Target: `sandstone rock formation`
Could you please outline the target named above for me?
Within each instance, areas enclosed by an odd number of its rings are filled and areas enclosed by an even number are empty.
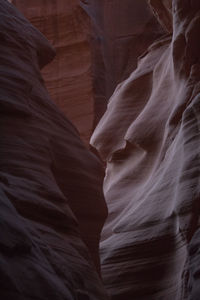
[[[170,33],[171,16],[170,9],[172,3],[173,25],[172,34],[165,37],[154,43],[140,59],[136,70],[123,82],[119,84],[110,100],[107,110],[96,129],[91,140],[92,145],[96,148],[107,162],[107,168],[104,189],[109,211],[109,215],[103,231],[101,244],[102,274],[106,286],[112,300],[136,299],[141,300],[172,300],[199,299],[199,267],[194,263],[199,262],[198,242],[199,232],[194,234],[199,225],[199,185],[200,119],[200,62],[200,46],[198,38],[200,31],[200,2],[187,0],[159,1],[150,1],[150,3],[164,28]],[[187,252],[189,243],[191,252]]]
[[[16,6],[29,20],[33,25],[43,33],[52,44],[56,50],[56,56],[54,60],[51,64],[44,68],[42,74],[44,78],[46,86],[52,98],[64,113],[73,123],[78,129],[83,140],[87,145],[91,134],[94,114],[93,109],[94,104],[93,99],[92,74],[92,63],[90,43],[90,18],[81,7],[78,0],[56,0],[52,1],[38,0],[14,0],[13,2]]]
[[[172,16],[171,12],[172,6],[172,1],[170,0],[148,0],[149,3],[157,19],[160,23],[161,25],[167,32],[172,33],[173,30],[172,25]]]
[[[33,299],[48,300],[107,299],[92,262],[92,257],[98,268],[98,244],[99,236],[106,214],[106,209],[101,189],[103,172],[97,159],[85,149],[74,126],[70,123],[51,100],[43,83],[39,70],[52,60],[55,54],[48,42],[7,0],[0,0],[0,37],[1,41],[0,54],[0,93],[1,97],[0,108],[1,115],[0,122],[0,202],[1,206],[0,215],[0,227],[1,231],[0,246],[0,298],[4,300],[25,300]],[[80,236],[81,236],[92,254],[90,255]]]
[[[200,263],[199,265],[200,259],[200,229],[198,229],[193,236],[189,246],[189,271],[188,290],[188,299],[191,300],[198,300],[200,295]]]
[[[94,100],[94,124],[97,124],[100,118],[105,111],[109,97],[111,96],[117,84],[127,78],[137,65],[137,59],[147,48],[152,42],[163,34],[163,31],[154,17],[146,1],[147,0],[94,0],[82,0],[82,7],[87,13],[91,21],[91,29],[93,33],[91,41],[92,60]]]
[[[161,28],[156,21],[147,5],[146,0],[117,0],[108,1],[102,0],[57,0],[51,1],[37,0],[14,0],[13,2],[30,21],[36,27],[47,37],[54,46],[57,53],[53,63],[47,66],[43,72],[44,79],[48,90],[52,98],[66,115],[75,125],[78,129],[83,140],[87,144],[92,130],[106,109],[108,99],[113,92],[116,85],[127,77],[135,68],[137,64],[137,57],[142,54],[151,43],[163,33]]]

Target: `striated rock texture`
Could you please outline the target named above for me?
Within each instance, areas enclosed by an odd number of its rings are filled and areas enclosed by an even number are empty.
[[[137,65],[137,59],[147,48],[152,42],[163,34],[163,31],[154,17],[146,1],[146,0],[108,0],[81,0],[82,6],[87,13],[91,21],[91,29],[93,33],[91,41],[93,82],[94,98],[94,124],[98,123],[99,119],[105,111],[109,97],[111,96],[117,84],[127,78]]]
[[[161,23],[170,32],[171,17],[173,16],[173,34],[165,37],[154,43],[140,59],[136,70],[123,82],[119,84],[110,100],[107,110],[96,129],[91,140],[92,145],[96,148],[107,162],[107,168],[104,189],[109,211],[109,215],[103,231],[101,245],[102,275],[106,286],[112,300],[136,299],[141,300],[171,300],[200,299],[199,284],[199,253],[198,249],[199,241],[199,231],[193,236],[199,225],[200,160],[199,156],[200,150],[200,45],[198,37],[200,32],[200,1],[178,0],[164,1],[149,1]],[[172,15],[169,14],[172,3]],[[166,19],[166,9],[169,13]],[[187,251],[190,244],[190,252]]]
[[[52,98],[60,108],[65,115],[72,121],[79,131],[82,139],[88,144],[93,124],[94,111],[92,79],[92,72],[91,67],[92,63],[91,52],[89,37],[91,29],[89,17],[80,6],[79,0],[55,0],[51,1],[41,0],[14,0],[13,2],[17,7],[29,20],[33,25],[43,33],[52,44],[56,51],[56,56],[53,62],[44,69],[42,73],[45,81],[46,86]]]
[[[1,41],[0,54],[0,91],[0,110],[1,114],[0,123],[0,227],[1,231],[0,246],[0,280],[1,300],[23,300],[33,299],[48,300],[107,299],[92,262],[92,257],[98,269],[98,245],[100,232],[106,215],[106,209],[101,189],[103,174],[99,163],[95,157],[85,149],[76,130],[73,126],[56,107],[49,97],[39,70],[51,60],[55,54],[48,42],[7,0],[0,0],[0,37]],[[90,255],[80,236],[84,239],[90,251]]]
[[[137,57],[142,54],[151,43],[163,33],[163,31],[154,17],[145,0],[114,0],[110,1],[100,0],[53,0],[55,1],[35,0],[14,0],[15,5],[20,9],[31,22],[35,26],[46,36],[55,47],[57,54],[54,62],[46,67],[43,72],[44,79],[48,90],[52,98],[62,110],[66,116],[70,118],[78,129],[83,139],[87,145],[93,126],[95,126],[106,109],[108,99],[113,92],[117,84],[126,78],[135,68],[137,64]]]
[[[191,300],[198,300],[200,296],[200,229],[198,229],[193,236],[189,246],[189,278],[188,285],[189,295],[188,299]]]
[[[173,32],[172,21],[171,8],[172,10],[172,0],[148,0],[149,3],[157,19],[163,28],[164,29],[169,33],[171,33]]]

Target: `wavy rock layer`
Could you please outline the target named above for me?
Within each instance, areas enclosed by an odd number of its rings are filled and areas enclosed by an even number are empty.
[[[161,28],[150,10],[146,0],[108,0],[82,0],[82,6],[87,13],[91,21],[91,28],[93,31],[91,42],[93,77],[94,75],[93,85],[95,105],[94,113],[95,121],[94,123],[97,124],[100,118],[105,111],[109,97],[111,96],[117,84],[127,78],[137,66],[137,59],[147,48],[152,42],[163,34],[162,28]]]
[[[110,100],[107,111],[101,120],[92,138],[91,142],[98,150],[107,163],[106,175],[104,189],[109,211],[109,215],[102,234],[101,251],[103,278],[112,300],[136,299],[145,300],[170,300],[199,299],[199,267],[194,264],[199,261],[198,244],[199,232],[192,238],[199,225],[199,197],[200,185],[199,181],[200,167],[200,55],[200,47],[198,37],[200,30],[200,5],[198,1],[180,0],[173,0],[173,36],[164,38],[151,46],[143,57],[139,61],[137,69],[132,73],[128,79],[118,86]],[[159,7],[154,6],[158,15],[162,16]],[[190,252],[188,254],[188,245],[191,239]]]
[[[199,265],[200,259],[200,230],[198,229],[193,236],[189,246],[189,280],[188,285],[189,295],[188,299],[191,300],[198,300],[200,295],[200,263]]]
[[[151,43],[163,33],[157,21],[156,21],[145,0],[127,0],[123,1],[115,0],[113,1],[95,0],[55,0],[57,1],[33,0],[28,1],[20,0],[14,0],[15,5],[19,8],[30,21],[35,26],[49,39],[56,49],[57,54],[53,63],[45,68],[43,72],[44,79],[48,90],[52,98],[58,105],[69,119],[75,124],[79,131],[83,140],[88,144],[89,139],[93,125],[93,120],[95,126],[106,109],[108,99],[113,92],[117,84],[126,78],[135,68],[137,64],[137,57],[142,54]]]
[[[81,7],[78,0],[57,0],[53,1],[39,0],[29,0],[28,3],[24,0],[14,0],[13,2],[17,7],[28,19],[33,25],[43,33],[52,44],[56,50],[56,56],[53,62],[44,69],[42,73],[45,81],[46,86],[52,99],[53,99],[63,112],[73,123],[78,129],[83,140],[87,145],[91,134],[92,127],[93,125],[94,111],[92,80],[92,72],[91,68],[92,62],[90,45],[89,40],[89,35],[91,30],[90,25],[90,19]]]
[[[48,300],[107,299],[104,292],[87,249],[80,236],[84,239],[98,268],[98,246],[99,236],[106,214],[106,210],[101,189],[103,174],[99,163],[95,157],[84,148],[76,130],[58,109],[49,97],[40,74],[40,68],[52,60],[55,54],[45,38],[20,15],[14,7],[6,0],[0,0],[0,37],[1,41],[0,54],[0,98],[0,110],[1,114],[0,123],[0,225],[1,229],[0,250],[0,282],[1,298],[5,300],[21,300],[33,299]]]

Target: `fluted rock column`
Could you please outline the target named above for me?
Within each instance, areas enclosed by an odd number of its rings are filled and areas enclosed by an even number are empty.
[[[109,212],[108,218],[103,230],[101,246],[102,271],[105,284],[112,300],[136,299],[145,300],[172,300],[199,299],[198,278],[198,269],[194,263],[199,256],[192,245],[197,245],[198,231],[191,243],[189,254],[188,247],[193,236],[199,226],[200,161],[199,157],[200,149],[200,57],[199,38],[200,28],[199,24],[200,6],[198,1],[180,0],[173,0],[171,6],[169,1],[150,1],[161,24],[167,29],[166,34],[171,32],[169,24],[173,24],[172,34],[155,42],[139,60],[137,69],[123,82],[116,89],[109,102],[107,110],[97,127],[90,142],[107,162],[104,190]],[[172,23],[169,18],[174,18]]]

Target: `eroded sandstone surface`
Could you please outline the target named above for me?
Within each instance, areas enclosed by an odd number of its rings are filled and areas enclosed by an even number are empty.
[[[98,254],[99,235],[106,216],[106,209],[102,192],[103,171],[99,162],[94,155],[85,149],[76,129],[59,110],[48,94],[39,70],[52,60],[55,55],[54,50],[41,33],[37,30],[6,0],[0,0],[0,38],[1,42],[0,51],[0,110],[1,114],[0,123],[0,223],[1,230],[0,245],[0,298],[4,300],[23,300],[32,299],[49,300],[106,299],[105,291],[94,268],[99,269]]]
[[[80,6],[79,0],[55,0],[51,1],[41,0],[14,0],[13,3],[26,17],[35,27],[41,31],[54,47],[56,51],[56,56],[52,63],[45,67],[42,72],[45,84],[51,97],[66,116],[71,120],[78,130],[84,142],[87,146],[93,128],[94,106],[92,79],[92,61],[90,43],[90,37],[91,27],[90,18]]]
[[[92,131],[105,111],[109,97],[111,96],[117,84],[126,78],[136,68],[138,55],[139,57],[153,41],[163,34],[163,31],[154,17],[145,0],[114,0],[110,1],[100,0],[56,0],[52,1],[38,0],[32,0],[28,1],[22,0],[14,0],[13,2],[35,27],[37,28],[46,36],[56,49],[56,57],[53,62],[44,69],[42,73],[48,90],[52,98],[68,118],[72,121],[79,131],[82,138],[87,145]]]
[[[94,0],[81,0],[81,5],[82,7],[88,15],[91,23],[91,31],[92,37],[90,43],[91,45],[92,59],[93,89],[94,95],[94,125],[97,125],[98,122],[103,113],[105,112],[108,100],[114,91],[118,83],[126,79],[133,71],[136,67],[138,58],[148,47],[154,40],[163,35],[163,31],[161,27],[154,17],[152,11],[150,10],[146,0]]]
[[[151,7],[165,30],[167,35],[153,44],[139,60],[137,68],[125,81],[119,84],[109,102],[107,110],[97,127],[92,137],[91,142],[107,163],[104,191],[109,211],[109,215],[103,230],[101,246],[102,272],[103,280],[112,300],[136,299],[141,300],[170,300],[199,299],[199,249],[199,231],[195,232],[199,226],[199,221],[200,131],[200,45],[198,36],[200,32],[200,1],[179,0],[167,1],[150,1]]]
[[[94,132],[91,141],[107,164],[104,188],[109,214],[102,233],[101,250],[102,275],[105,286],[112,300],[200,300],[199,278],[200,244],[199,219],[199,165],[200,105],[199,101],[200,83],[199,45],[200,21],[200,4],[198,0],[149,0],[149,8],[144,0],[104,0],[61,1],[32,1],[12,0],[48,38],[57,49],[57,60],[42,72],[51,95],[64,112],[60,112],[48,95],[40,71],[56,54],[45,38],[20,15],[6,0],[0,0],[0,36],[1,40],[0,55],[1,122],[0,131],[1,150],[0,163],[1,206],[0,217],[1,232],[0,245],[0,278],[1,298],[5,300],[42,299],[69,300],[108,299],[94,267],[99,271],[98,245],[100,234],[106,215],[106,209],[101,189],[103,172],[98,160],[84,148],[77,131],[64,115],[69,113],[87,143],[93,120],[95,125],[106,108],[107,100],[116,85],[120,82],[110,100],[105,114]],[[76,115],[85,104],[83,115]],[[140,55],[152,43],[146,52]]]

